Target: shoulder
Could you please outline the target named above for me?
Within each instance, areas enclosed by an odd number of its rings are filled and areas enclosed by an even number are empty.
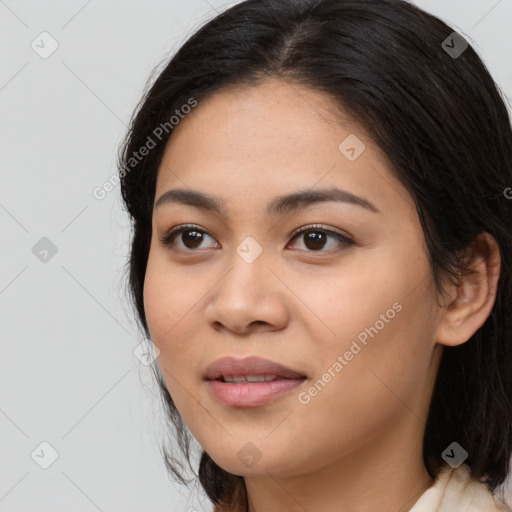
[[[442,469],[432,487],[426,490],[409,512],[511,512],[511,509],[506,506],[497,495],[493,494],[485,484],[471,478],[469,469],[466,465],[462,465],[456,469],[446,467]]]

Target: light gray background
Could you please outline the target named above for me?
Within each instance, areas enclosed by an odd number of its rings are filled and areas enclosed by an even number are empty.
[[[198,26],[229,5],[219,0],[155,1],[0,1],[0,165],[1,173],[0,206],[2,263],[0,273],[1,340],[0,381],[0,511],[105,512],[211,510],[208,500],[196,490],[181,487],[169,481],[158,450],[163,431],[159,399],[148,369],[133,356],[133,349],[142,341],[123,290],[123,269],[128,252],[129,218],[122,212],[118,186],[101,201],[94,198],[91,191],[115,173],[116,150],[152,68],[173,52]],[[504,92],[512,98],[511,32],[512,0],[421,0],[414,3],[439,16],[470,39]],[[49,32],[60,46],[51,56],[44,60],[30,46],[43,30]],[[31,251],[42,237],[50,238],[58,252],[43,263]],[[46,440],[58,453],[58,459],[47,469],[43,469],[32,459],[48,460],[50,450],[39,444]]]

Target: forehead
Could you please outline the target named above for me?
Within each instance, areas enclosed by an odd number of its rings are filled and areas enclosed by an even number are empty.
[[[339,187],[359,196],[369,197],[380,210],[386,202],[396,205],[397,193],[411,206],[412,200],[398,180],[391,174],[388,159],[368,135],[325,94],[305,86],[277,80],[269,80],[256,86],[234,87],[223,89],[198,104],[175,128],[167,144],[159,171],[156,198],[171,188],[187,188],[213,193],[227,202],[236,201],[248,207],[259,199],[267,203],[269,197],[300,189]],[[356,153],[346,153],[347,145],[355,148]]]
[[[330,143],[337,150],[339,136],[344,133],[363,132],[355,120],[351,120],[328,96],[309,87],[275,79],[269,79],[254,86],[230,86],[215,93],[204,100],[175,128],[168,144],[172,146],[179,142],[186,143],[197,137],[203,149],[225,156],[227,146],[236,151],[232,156],[239,158],[246,152],[247,158],[264,156],[278,158],[282,156],[288,158],[306,151],[324,152]]]

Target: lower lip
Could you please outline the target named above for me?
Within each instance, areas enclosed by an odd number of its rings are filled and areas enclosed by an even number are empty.
[[[247,382],[237,383],[229,383],[218,380],[212,380],[208,381],[209,387],[215,398],[221,402],[234,407],[254,407],[267,404],[286,393],[298,387],[304,382],[305,378],[299,379],[283,379],[285,378],[272,381],[251,383]]]

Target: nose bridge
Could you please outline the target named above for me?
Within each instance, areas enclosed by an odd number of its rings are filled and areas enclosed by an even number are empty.
[[[234,286],[237,291],[239,287],[249,286],[251,290],[242,290],[246,293],[253,295],[263,291],[264,284],[267,280],[265,274],[269,273],[267,266],[269,262],[263,245],[252,236],[248,235],[236,246],[230,260],[231,270],[227,277],[229,281],[229,287]]]
[[[266,260],[266,258],[261,258],[264,252],[263,241],[259,241],[251,235],[248,235],[241,241],[235,249],[236,254],[248,265],[251,265],[258,260]]]

